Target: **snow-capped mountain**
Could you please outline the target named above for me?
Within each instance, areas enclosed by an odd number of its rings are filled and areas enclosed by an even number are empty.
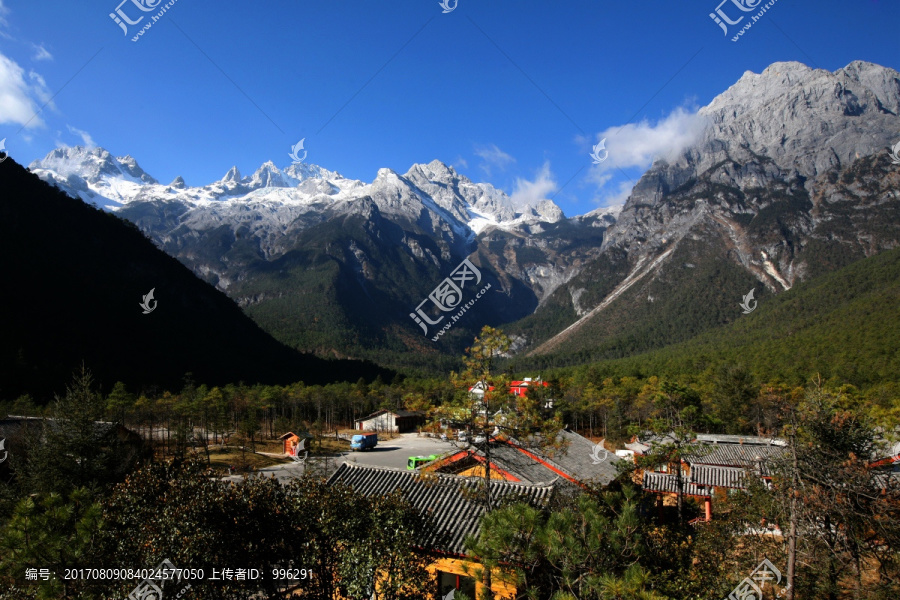
[[[698,113],[704,127],[697,140],[677,156],[657,160],[639,181],[624,204],[568,219],[551,200],[532,206],[515,206],[508,195],[487,183],[475,183],[439,161],[414,165],[404,174],[382,168],[369,184],[314,165],[299,164],[280,169],[269,161],[247,177],[233,167],[218,181],[192,188],[180,177],[164,186],[145,173],[131,157],[115,158],[103,149],[63,148],[30,165],[35,174],[73,194],[138,224],[160,247],[225,292],[281,340],[306,350],[335,353],[368,351],[370,357],[403,356],[403,364],[432,361],[439,351],[457,353],[483,324],[502,325],[517,335],[517,347],[536,353],[578,352],[578,360],[627,354],[679,341],[742,316],[737,303],[753,288],[759,300],[864,257],[900,245],[900,168],[891,166],[887,150],[900,140],[900,73],[871,63],[855,62],[832,73],[795,63],[775,63],[759,74],[747,73]],[[426,338],[410,315],[466,256],[476,265],[491,290],[437,345]]]
[[[463,258],[473,255],[497,293],[479,303],[483,318],[496,323],[530,314],[547,295],[577,272],[577,264],[599,248],[605,228],[615,221],[615,210],[568,220],[558,206],[548,199],[533,206],[516,206],[507,194],[487,183],[476,183],[439,161],[414,165],[404,174],[382,168],[368,184],[306,162],[281,168],[268,161],[247,177],[234,166],[217,181],[198,187],[189,186],[181,176],[165,186],[142,171],[132,157],[116,158],[104,149],[77,147],[57,150],[30,165],[32,172],[77,197],[131,220],[162,248],[229,295],[264,324],[273,310],[300,311],[283,307],[288,298],[305,313],[293,320],[282,340],[309,350],[348,350],[339,329],[364,330],[371,346],[383,343],[387,331],[400,331],[403,339],[418,345],[420,332],[408,315]],[[310,297],[306,289],[328,280],[323,299]],[[461,325],[456,334],[460,339],[471,332]],[[361,324],[356,314],[375,315]],[[322,309],[331,314],[325,320],[316,316]],[[484,322],[475,320],[467,324],[476,329]]]
[[[381,212],[419,219],[425,214],[436,230],[446,226],[462,237],[470,237],[489,228],[514,229],[520,226],[542,222],[554,223],[565,218],[561,209],[548,199],[535,206],[515,207],[507,194],[487,183],[475,183],[439,161],[413,165],[404,176],[389,169],[381,169],[372,183],[348,179],[336,172],[311,164],[293,164],[282,170],[269,160],[249,176],[243,176],[234,166],[219,180],[201,187],[188,187],[180,176],[168,185],[163,185],[143,171],[131,156],[115,158],[106,149],[78,147],[55,149],[45,158],[32,163],[29,168],[43,179],[88,202],[112,211],[141,202],[180,203],[185,209],[184,222],[195,228],[220,225],[223,217],[237,224],[257,222],[257,232],[269,226],[277,231],[300,214],[351,210],[355,201],[371,197]],[[261,237],[271,237],[273,231],[260,232]]]

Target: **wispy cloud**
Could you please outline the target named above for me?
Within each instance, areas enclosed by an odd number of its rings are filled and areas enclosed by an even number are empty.
[[[629,180],[618,182],[617,189],[612,191],[604,190],[594,198],[594,203],[599,207],[610,207],[623,205],[630,195],[633,188],[633,183]]]
[[[41,44],[32,44],[35,53],[32,60],[38,61],[49,60],[53,60],[52,54]]]
[[[516,162],[515,158],[504,152],[495,144],[491,144],[487,146],[475,146],[474,153],[483,160],[478,166],[490,177],[494,168],[503,171],[508,166]]]
[[[576,141],[589,152],[588,146],[605,139],[605,148],[609,152],[608,159],[597,165],[592,165],[587,180],[597,188],[597,197],[602,205],[609,206],[622,203],[629,195],[633,181],[617,182],[614,191],[604,189],[619,170],[632,168],[647,169],[658,159],[669,161],[677,159],[686,148],[697,141],[707,125],[706,119],[698,114],[697,110],[679,107],[654,124],[646,120],[639,123],[611,127],[597,134],[593,141],[580,136]]]
[[[535,206],[542,201],[548,199],[549,196],[559,188],[550,169],[549,162],[545,162],[536,174],[534,180],[530,180],[519,178],[516,179],[514,191],[511,196],[511,201],[515,207],[523,207],[528,205]]]
[[[655,159],[675,160],[683,150],[698,139],[706,127],[706,120],[696,112],[681,108],[677,108],[665,118],[653,124],[646,120],[636,124],[629,124],[622,127],[611,127],[597,134],[595,143],[605,138],[606,142],[605,146],[609,153],[609,159],[591,169],[598,174],[618,168],[641,167],[648,168]]]
[[[0,53],[0,123],[14,123],[32,128],[45,125],[40,117],[34,116],[39,108],[38,102],[42,104],[47,102],[52,97],[42,77],[34,71],[29,72],[26,79],[25,70],[15,62]]]
[[[67,125],[69,132],[82,138],[82,140],[84,145],[90,148],[94,148],[97,147],[89,133],[83,130],[78,129],[69,125]]]

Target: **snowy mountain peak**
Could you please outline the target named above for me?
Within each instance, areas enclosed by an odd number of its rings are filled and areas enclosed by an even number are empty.
[[[257,170],[251,177],[249,184],[250,189],[270,188],[271,187],[280,188],[295,187],[298,182],[285,176],[275,165],[272,161],[268,161],[262,165]]]
[[[233,166],[220,181],[225,182],[229,182],[240,183],[242,179],[241,174],[237,167]]]
[[[453,168],[438,160],[434,160],[427,164],[413,164],[405,176],[409,178],[419,176],[436,183],[450,184],[465,179],[456,172]]]
[[[376,180],[383,179],[390,179],[399,178],[399,175],[393,170],[389,168],[380,168],[377,172],[376,176]]]
[[[135,183],[143,183],[154,184],[159,183],[142,170],[135,159],[129,156],[117,159],[106,150],[98,147],[90,148],[83,146],[58,148],[52,151],[42,160],[33,161],[29,167],[33,171],[42,170],[53,171],[65,178],[75,176],[91,183],[96,183],[109,178],[123,178]]]
[[[338,173],[312,164],[296,163],[280,169],[271,161],[265,161],[250,177],[244,177],[236,166],[229,169],[222,179],[200,187],[189,187],[180,175],[169,186],[162,185],[145,173],[131,155],[117,159],[101,148],[76,147],[54,150],[44,160],[34,162],[31,167],[39,176],[87,202],[116,211],[132,203],[179,202],[187,208],[181,222],[200,228],[218,226],[224,221],[253,224],[254,231],[282,230],[289,223],[304,226],[296,219],[301,213],[314,221],[354,209],[357,200],[369,197],[383,214],[425,226],[430,231],[451,231],[458,241],[491,228],[514,230],[525,227],[533,229],[540,223],[554,223],[566,218],[561,209],[549,199],[532,206],[515,207],[507,194],[488,183],[474,183],[439,160],[413,165],[404,176],[389,168],[379,169],[372,183],[346,179]]]

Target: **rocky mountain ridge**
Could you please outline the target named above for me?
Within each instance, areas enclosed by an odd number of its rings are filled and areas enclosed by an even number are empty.
[[[113,159],[103,150],[75,149],[67,161],[61,150],[31,165],[35,173],[85,200],[105,206],[136,224],[162,248],[231,296],[263,325],[288,344],[322,353],[374,350],[425,357],[457,352],[482,324],[504,325],[517,336],[517,347],[534,355],[575,352],[582,356],[624,355],[677,341],[740,317],[735,301],[756,286],[759,302],[802,281],[900,244],[896,173],[886,152],[900,137],[900,74],[892,69],[858,61],[832,73],[797,63],[775,63],[757,75],[749,72],[697,113],[703,127],[696,141],[677,156],[657,160],[640,179],[624,205],[568,219],[552,201],[516,208],[508,195],[488,184],[473,182],[439,161],[412,166],[404,175],[385,168],[368,184],[313,165],[292,165],[282,170],[269,161],[247,178],[234,167],[221,180],[202,187],[188,187],[180,177],[165,187],[143,172],[132,158]],[[442,339],[442,345],[426,344],[409,314],[464,257],[469,257],[492,285],[493,293],[479,303],[478,313]],[[706,305],[684,310],[701,299]]]

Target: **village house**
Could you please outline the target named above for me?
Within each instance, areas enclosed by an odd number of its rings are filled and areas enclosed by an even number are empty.
[[[425,423],[426,419],[424,413],[417,411],[398,410],[394,411],[385,410],[384,409],[375,412],[367,416],[354,421],[354,429],[362,431],[367,431],[401,433],[414,432],[417,428]]]
[[[694,498],[703,503],[704,515],[697,521],[711,521],[713,500],[717,494],[724,494],[731,490],[746,489],[751,477],[766,482],[771,480],[770,462],[782,456],[785,450],[785,442],[780,439],[750,436],[700,434],[691,443],[691,451],[683,456],[677,473],[668,465],[659,465],[657,469],[645,469],[641,475],[642,486],[645,491],[658,494],[659,505],[662,506],[664,496],[676,496],[680,487],[682,495]],[[626,447],[638,456],[651,452],[654,446],[670,443],[671,437],[662,436],[644,439],[635,438]]]
[[[476,493],[480,482],[472,478],[441,474],[424,479],[418,473],[390,468],[363,466],[344,462],[328,480],[329,485],[343,484],[366,496],[381,496],[401,489],[410,504],[428,518],[432,525],[425,538],[417,541],[417,550],[434,559],[427,569],[434,577],[434,598],[445,598],[453,590],[465,593],[470,598],[481,598],[485,587],[480,576],[481,565],[467,555],[464,543],[467,536],[479,536],[484,507]],[[493,505],[512,496],[535,506],[547,505],[556,490],[553,484],[531,485],[498,480],[491,485],[490,493]],[[491,576],[491,591],[498,600],[515,599],[517,592],[511,572],[492,571]]]
[[[511,381],[509,385],[509,393],[515,396],[526,397],[529,389],[537,387],[549,387],[549,383],[539,377],[535,378],[525,378],[522,380]],[[478,397],[483,397],[485,387],[483,382],[479,381],[468,389],[471,396]],[[494,391],[495,387],[491,385],[487,386],[488,391]]]

